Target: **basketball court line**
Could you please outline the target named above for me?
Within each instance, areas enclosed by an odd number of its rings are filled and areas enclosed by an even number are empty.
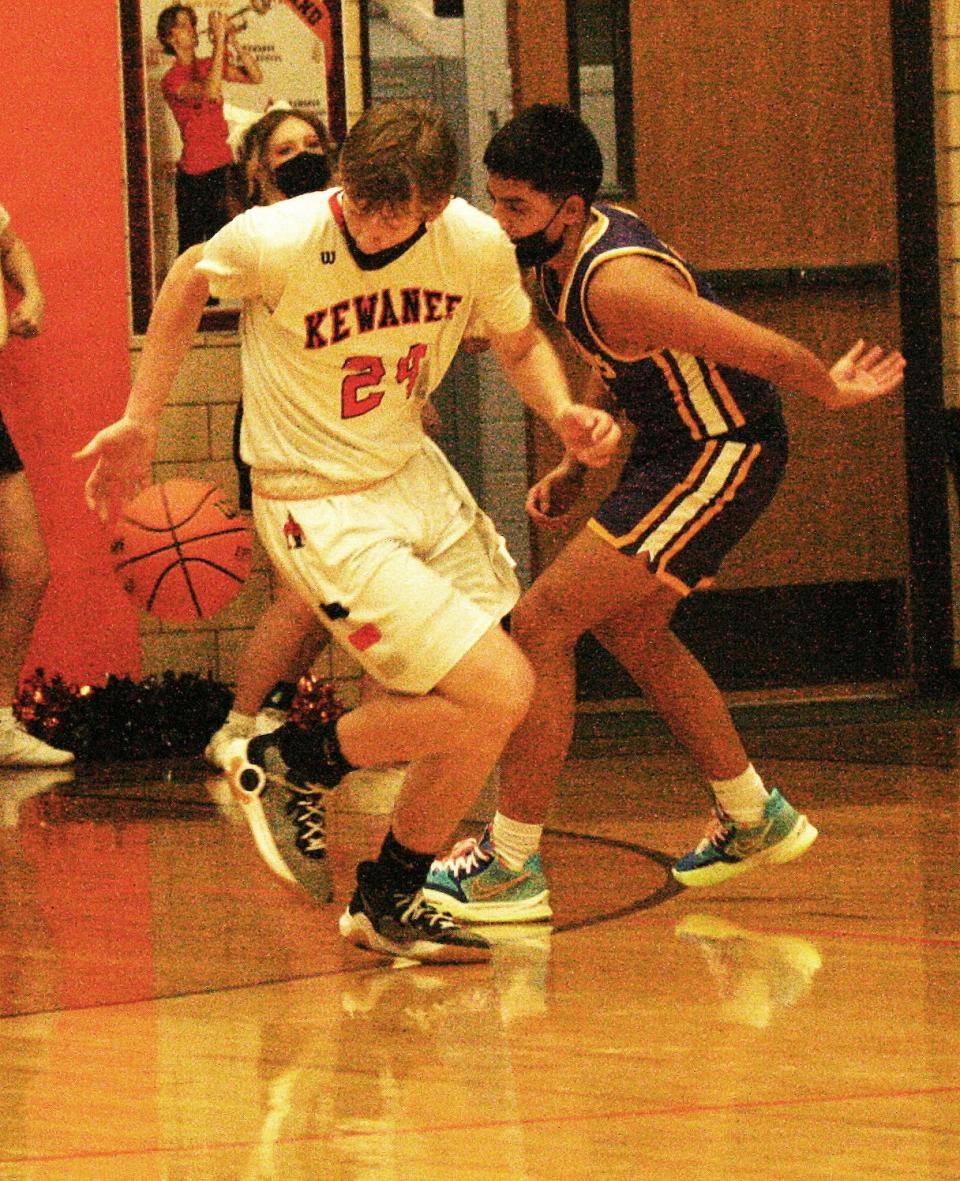
[[[408,1127],[390,1127],[391,1138],[434,1136],[516,1128],[561,1127],[598,1123],[613,1124],[638,1120],[699,1118],[706,1115],[745,1114],[821,1106],[833,1107],[849,1103],[877,1103],[960,1095],[960,1084],[949,1086],[904,1088],[859,1092],[824,1092],[801,1096],[709,1103],[692,1103],[644,1108],[609,1109],[593,1112],[574,1112],[567,1114],[415,1125]],[[253,1149],[260,1144],[259,1138],[227,1141],[208,1141],[191,1146],[153,1146],[95,1151],[72,1151],[68,1153],[0,1156],[0,1165],[41,1165],[69,1161],[87,1161],[145,1157],[155,1159]],[[366,1139],[381,1140],[384,1134],[382,1127],[340,1129],[277,1138],[270,1143],[274,1149],[303,1145]]]

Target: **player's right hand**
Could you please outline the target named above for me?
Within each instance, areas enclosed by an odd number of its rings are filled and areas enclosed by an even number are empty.
[[[567,408],[556,423],[556,431],[569,453],[580,462],[592,467],[602,467],[609,463],[615,454],[621,438],[621,430],[617,422],[603,409],[577,403]]]
[[[584,468],[578,463],[571,463],[565,460],[548,473],[529,490],[525,504],[526,512],[536,524],[548,528],[559,528],[569,524],[572,510],[582,491],[584,475]]]
[[[79,462],[95,459],[96,463],[85,484],[85,499],[87,506],[106,522],[118,505],[134,496],[152,481],[151,465],[156,449],[157,431],[155,426],[125,418],[121,419],[98,432],[73,458]]]

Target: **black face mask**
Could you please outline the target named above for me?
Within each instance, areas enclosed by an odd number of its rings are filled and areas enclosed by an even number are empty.
[[[513,241],[518,263],[521,268],[525,268],[539,266],[548,261],[557,254],[563,243],[563,237],[562,233],[553,243],[546,238],[546,232],[553,223],[563,205],[562,201],[548,222],[543,228]]]
[[[288,159],[274,169],[273,178],[275,185],[287,199],[326,188],[330,179],[330,167],[325,154],[309,151],[303,151]]]

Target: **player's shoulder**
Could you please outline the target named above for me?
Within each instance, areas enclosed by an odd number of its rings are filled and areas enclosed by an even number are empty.
[[[304,243],[323,231],[334,219],[329,205],[330,191],[303,194],[268,206],[256,206],[239,215],[238,221],[255,237],[264,239],[271,245],[281,246],[285,244],[295,245]]]
[[[461,198],[453,198],[435,224],[443,238],[446,252],[460,260],[463,266],[475,272],[499,265],[515,265],[515,254],[510,240],[494,218]]]
[[[508,240],[496,220],[490,215],[460,197],[453,197],[446,207],[439,220],[441,225],[451,232],[478,236],[484,241],[493,241]]]

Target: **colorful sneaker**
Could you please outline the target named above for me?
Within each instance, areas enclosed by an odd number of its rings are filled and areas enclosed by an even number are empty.
[[[229,781],[234,798],[238,801],[260,854],[270,869],[283,880],[303,888],[320,903],[332,901],[333,886],[326,846],[326,804],[327,788],[300,780],[275,752],[275,748],[253,749],[260,739],[233,741],[227,752]]]
[[[339,920],[339,930],[342,937],[357,946],[382,954],[430,963],[465,963],[489,960],[492,953],[491,945],[482,937],[461,927],[424,897],[423,890],[407,893],[395,890],[381,880],[376,862],[364,861],[357,866],[357,887],[349,906]]]
[[[818,836],[817,830],[804,815],[800,814],[774,788],[765,806],[764,820],[757,826],[745,827],[736,823],[717,806],[715,820],[696,849],[683,856],[672,868],[674,878],[686,886],[698,887],[715,885],[762,865],[783,864],[801,856]]]
[[[539,852],[532,854],[520,870],[511,869],[496,856],[489,824],[480,839],[469,838],[456,845],[447,858],[434,861],[424,887],[424,895],[428,900],[455,917],[469,922],[486,923],[502,922],[519,923],[543,920],[552,917],[547,884]]]
[[[65,766],[76,761],[73,752],[57,748],[29,734],[19,721],[0,726],[0,766],[5,767],[35,768]]]

